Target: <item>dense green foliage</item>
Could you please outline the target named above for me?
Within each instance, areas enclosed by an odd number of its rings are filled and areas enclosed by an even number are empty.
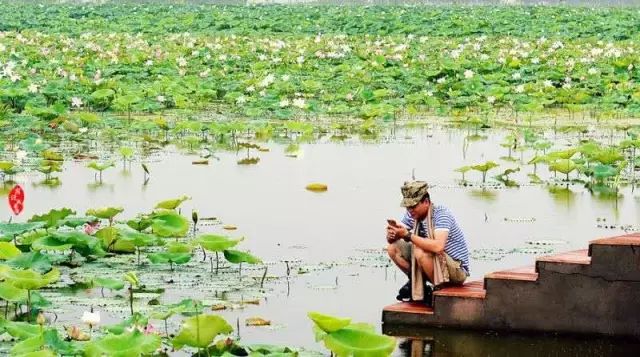
[[[636,115],[640,110],[640,75],[637,68],[639,18],[636,10],[547,7],[286,7],[258,7],[195,5],[158,5],[46,6],[2,4],[0,43],[0,120],[12,113],[27,113],[48,120],[70,116],[69,109],[88,108],[94,111],[152,112],[170,108],[203,109],[215,106],[244,117],[274,117],[284,119],[305,115],[324,115],[390,119],[406,109],[410,113],[429,111],[447,114],[478,110],[487,115],[506,107],[514,112],[539,112],[552,108],[589,112],[596,116],[618,114]],[[77,130],[77,121],[93,121],[89,114],[76,114],[67,127]]]

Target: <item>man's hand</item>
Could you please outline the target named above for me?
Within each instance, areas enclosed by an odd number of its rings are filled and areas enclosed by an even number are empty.
[[[387,240],[389,244],[392,244],[398,240],[406,236],[408,232],[408,230],[404,225],[400,224],[392,225],[388,224],[387,227]]]

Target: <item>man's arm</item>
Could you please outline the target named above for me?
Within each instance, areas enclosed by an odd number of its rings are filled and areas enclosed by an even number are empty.
[[[411,242],[421,249],[425,251],[431,252],[435,254],[439,254],[443,252],[448,237],[449,229],[436,229],[434,232],[435,239],[430,239],[418,236],[414,234],[411,235]]]

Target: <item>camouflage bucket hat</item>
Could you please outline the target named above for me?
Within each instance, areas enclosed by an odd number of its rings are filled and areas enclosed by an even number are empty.
[[[403,197],[401,204],[402,207],[411,207],[417,205],[420,201],[428,192],[429,187],[427,182],[423,181],[410,181],[405,183],[401,188],[401,190]]]

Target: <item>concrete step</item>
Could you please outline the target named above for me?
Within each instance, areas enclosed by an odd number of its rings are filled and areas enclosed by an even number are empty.
[[[449,286],[441,289],[434,292],[434,316],[437,320],[440,326],[446,326],[463,327],[471,323],[478,323],[485,320],[484,317],[485,312],[484,303],[486,291],[482,280],[468,282],[460,286]]]
[[[640,233],[636,233],[609,238],[599,239],[591,241],[589,247],[589,254],[592,260],[590,276],[602,278],[611,281],[640,281]]]
[[[581,250],[571,251],[557,254],[540,257],[536,259],[535,271],[539,274],[539,279],[544,279],[548,273],[555,274],[576,274],[589,275],[591,268],[591,263],[592,259],[589,255],[588,249]]]
[[[522,285],[534,288],[538,278],[535,266],[525,266],[512,269],[498,271],[485,275],[484,282],[484,287],[489,295],[501,294],[505,294],[509,295],[509,291],[515,286],[520,286]]]

